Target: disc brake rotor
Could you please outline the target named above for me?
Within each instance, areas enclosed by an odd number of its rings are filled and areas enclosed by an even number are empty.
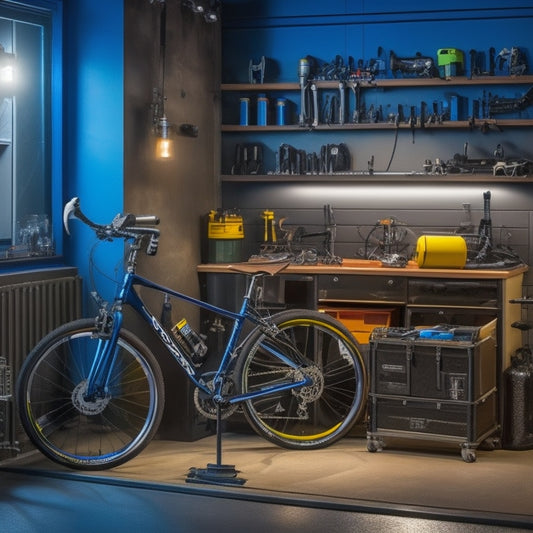
[[[85,380],[77,385],[72,392],[71,398],[73,404],[80,413],[89,416],[93,416],[102,413],[107,406],[110,400],[110,396],[88,400],[86,398],[86,394],[87,384]]]

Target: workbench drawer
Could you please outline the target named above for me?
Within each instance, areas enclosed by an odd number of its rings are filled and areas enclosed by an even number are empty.
[[[481,327],[497,317],[497,310],[486,308],[460,308],[446,307],[442,308],[432,307],[408,307],[406,311],[406,327],[413,327],[427,326],[431,327],[440,324],[460,324],[466,326],[477,326]]]
[[[338,274],[328,275],[323,274],[318,276],[318,301],[356,302],[384,302],[405,303],[406,299],[406,294],[407,282],[406,278],[391,276],[336,275]]]
[[[476,307],[497,308],[499,299],[499,284],[497,280],[448,280],[429,278],[422,279],[410,279],[408,283],[408,304],[415,305],[427,305],[432,306],[441,305],[445,306]]]
[[[372,331],[378,327],[387,327],[391,325],[396,309],[392,308],[377,308],[337,307],[325,306],[318,309],[323,312],[333,317],[345,325],[360,344],[368,344]]]

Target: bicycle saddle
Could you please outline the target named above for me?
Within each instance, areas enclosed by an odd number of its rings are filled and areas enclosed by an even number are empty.
[[[286,261],[284,262],[267,262],[263,263],[255,262],[247,262],[232,264],[228,265],[228,269],[242,273],[249,274],[258,274],[262,273],[270,275],[275,275],[280,272],[288,266],[291,262]]]

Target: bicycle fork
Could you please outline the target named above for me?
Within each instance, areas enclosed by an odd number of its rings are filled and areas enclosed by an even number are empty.
[[[96,352],[86,382],[85,400],[90,401],[107,395],[109,391],[109,377],[114,366],[118,352],[118,339],[123,320],[123,315],[121,311],[116,310],[110,315],[106,313],[104,317],[99,317],[99,322],[97,334],[98,340]]]

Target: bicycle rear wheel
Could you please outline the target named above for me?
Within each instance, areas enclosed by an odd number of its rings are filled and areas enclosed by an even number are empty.
[[[21,422],[32,443],[50,459],[68,467],[83,470],[99,470],[117,466],[133,458],[147,445],[157,430],[163,412],[164,389],[161,371],[152,353],[136,336],[126,330],[120,331],[115,359],[107,387],[92,399],[85,397],[86,379],[93,363],[98,343],[94,319],[82,319],[62,326],[49,334],[33,349],[22,366],[17,383],[17,401]]]
[[[348,330],[340,323],[327,315],[312,310],[289,310],[274,315],[271,320],[280,331],[274,338],[258,329],[253,332],[243,347],[243,354],[236,368],[237,379],[243,393],[256,391],[278,384],[301,380],[304,375],[314,380],[311,385],[288,390],[249,400],[243,403],[246,418],[255,431],[268,440],[282,447],[297,449],[324,448],[347,434],[364,410],[367,386],[366,370],[357,343]],[[293,369],[272,354],[268,347],[276,349],[292,360],[301,364],[300,369]]]

